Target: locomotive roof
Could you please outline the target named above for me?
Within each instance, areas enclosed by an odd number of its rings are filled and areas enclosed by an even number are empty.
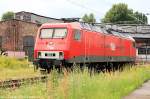
[[[70,23],[46,23],[41,26],[44,27],[55,26],[53,27],[58,26],[65,26],[63,27],[71,26],[72,28],[79,29],[84,29],[88,30],[102,33],[106,34],[110,34],[124,38],[131,39],[129,40],[136,41],[130,36],[117,31],[110,29],[106,29],[105,26],[97,24],[88,23],[82,22],[72,22]]]
[[[71,26],[72,28],[81,29],[80,23],[76,22],[71,22],[73,23],[46,23],[41,26],[44,27],[50,27],[48,26],[55,27],[66,27]]]
[[[124,34],[120,32],[110,29],[106,29],[106,27],[102,25],[91,23],[80,22],[81,28],[86,29],[93,31],[100,32],[101,33],[110,34],[121,37],[129,39],[133,41],[135,41],[134,38],[129,35]]]

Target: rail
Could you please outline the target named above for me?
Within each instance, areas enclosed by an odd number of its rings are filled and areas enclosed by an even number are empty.
[[[22,86],[22,85],[33,84],[41,82],[46,82],[48,77],[49,76],[37,76],[35,77],[25,78],[13,79],[1,81],[0,79],[0,89],[12,88],[16,88]]]

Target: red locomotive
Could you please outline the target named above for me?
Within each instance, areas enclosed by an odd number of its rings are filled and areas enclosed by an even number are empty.
[[[133,38],[129,37],[117,32],[113,31],[107,31],[103,28],[99,26],[85,23],[77,22],[74,22],[70,23],[44,24],[39,28],[36,40],[34,51],[34,60],[37,66],[41,68],[48,69],[48,70],[52,68],[53,66],[57,66],[57,67],[69,64],[77,63],[81,64],[86,63],[104,63],[108,62],[115,63],[120,63],[133,62],[135,61],[136,53],[135,42]]]

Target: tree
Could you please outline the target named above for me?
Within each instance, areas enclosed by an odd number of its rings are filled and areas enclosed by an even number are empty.
[[[14,12],[9,11],[7,12],[2,15],[2,20],[1,18],[2,21],[12,19],[14,19]]]
[[[93,13],[88,14],[90,15],[85,14],[82,18],[82,21],[90,23],[95,23],[96,21],[96,20]]]
[[[136,11],[134,14],[134,17],[136,17],[138,21],[136,22],[138,23],[147,24],[148,23],[148,19],[146,15],[142,13]]]
[[[82,18],[82,19],[84,22],[88,22],[88,15],[86,13]]]
[[[95,23],[96,21],[96,20],[93,13],[92,12],[89,16],[89,22]]]
[[[144,14],[137,12],[134,13],[132,9],[129,9],[127,4],[121,3],[117,4],[114,4],[111,9],[107,12],[105,16],[102,20],[102,22],[107,23],[128,23],[128,24],[132,23],[136,23],[147,24],[147,18]]]

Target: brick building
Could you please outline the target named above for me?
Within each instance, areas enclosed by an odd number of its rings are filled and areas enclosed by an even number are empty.
[[[7,51],[11,51],[15,52],[18,51],[23,52],[30,57],[34,56],[33,55],[34,44],[38,28],[44,23],[60,23],[64,22],[64,21],[60,19],[52,18],[44,16],[43,16],[29,12],[22,11],[20,12],[15,13],[14,19],[9,20],[5,21],[0,21],[0,49],[3,49]]]
[[[7,51],[25,51],[26,53],[26,55],[32,56],[32,51],[34,47],[34,43],[37,31],[40,26],[40,25],[35,23],[23,21],[22,20],[12,19],[13,20],[1,21],[0,24],[0,49],[5,49]]]

